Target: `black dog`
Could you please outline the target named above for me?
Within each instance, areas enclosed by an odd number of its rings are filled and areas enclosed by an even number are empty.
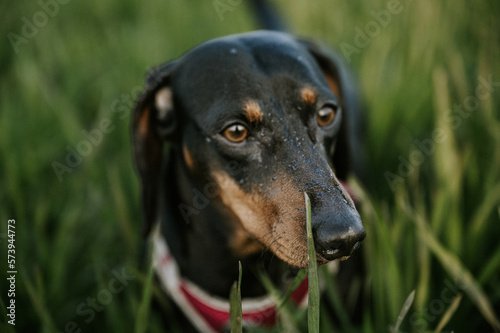
[[[350,169],[353,148],[349,132],[355,125],[356,110],[354,93],[342,69],[333,58],[309,41],[296,39],[284,33],[268,31],[259,31],[212,40],[199,46],[181,58],[151,71],[147,80],[147,88],[136,105],[133,123],[133,141],[137,166],[141,180],[145,236],[157,224],[156,235],[157,273],[172,297],[199,330],[218,331],[228,322],[221,299],[227,299],[231,286],[238,276],[238,261],[242,261],[244,281],[242,287],[242,298],[262,297],[266,292],[255,275],[258,266],[263,266],[279,286],[284,266],[306,267],[308,262],[306,236],[304,192],[311,198],[313,231],[319,265],[348,258],[365,237],[365,231],[353,202],[339,180],[345,178]],[[247,314],[247,320],[268,324],[265,312],[255,310],[257,319]],[[273,257],[281,259],[282,264],[269,264]],[[169,142],[167,154],[164,145]]]

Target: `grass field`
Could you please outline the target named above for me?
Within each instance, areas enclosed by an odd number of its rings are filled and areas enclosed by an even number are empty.
[[[159,287],[148,288],[148,268],[140,264],[141,248],[138,181],[133,169],[129,134],[130,110],[148,68],[179,56],[194,45],[211,38],[258,28],[245,3],[230,6],[228,11],[218,13],[212,0],[200,1],[108,1],[45,0],[2,2],[0,65],[0,332],[162,332],[162,318],[175,323]],[[367,185],[351,182],[360,191],[361,213],[368,233],[363,245],[365,275],[352,281],[347,294],[353,296],[364,291],[363,307],[355,311],[361,322],[351,321],[352,307],[338,305],[333,277],[327,275],[327,291],[322,298],[323,307],[331,306],[338,312],[335,320],[321,312],[321,332],[493,332],[500,329],[500,5],[499,1],[427,0],[293,1],[276,1],[287,22],[298,35],[314,37],[340,50],[358,77],[367,108]],[[16,326],[7,325],[7,226],[8,219],[15,219],[16,292]],[[150,298],[156,298],[163,311],[151,311]]]

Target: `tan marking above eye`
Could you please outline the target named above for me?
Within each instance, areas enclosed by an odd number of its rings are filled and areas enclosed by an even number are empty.
[[[262,111],[259,105],[255,100],[252,99],[248,99],[244,104],[242,109],[245,111],[245,117],[249,120],[247,121],[253,122],[262,121],[262,117],[263,117]]]
[[[316,93],[314,88],[309,86],[305,86],[300,90],[302,100],[307,104],[311,105],[315,103],[316,99]]]
[[[317,113],[317,124],[321,127],[325,127],[331,124],[333,121],[335,117],[335,109],[329,106],[323,106]]]
[[[239,143],[243,141],[247,138],[248,134],[248,129],[244,126],[240,124],[235,124],[228,126],[223,132],[223,134],[228,141],[235,143]]]

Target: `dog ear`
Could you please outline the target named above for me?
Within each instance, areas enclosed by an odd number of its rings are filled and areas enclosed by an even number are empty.
[[[351,170],[360,178],[364,178],[363,165],[363,153],[361,144],[364,133],[363,112],[361,100],[358,94],[358,90],[351,75],[347,70],[347,66],[333,53],[326,50],[309,40],[300,40],[301,43],[306,46],[309,52],[314,58],[319,66],[331,90],[338,99],[343,112],[342,122],[339,134],[335,143],[331,144],[330,153],[337,177],[341,179],[346,179]]]
[[[145,91],[139,96],[134,109],[132,124],[132,138],[135,163],[141,182],[141,195],[143,215],[143,226],[142,230],[143,236],[147,236],[158,217],[159,185],[160,187],[164,145],[165,140],[171,138],[176,128],[173,100],[173,93],[169,83],[172,64],[151,70],[148,74]]]

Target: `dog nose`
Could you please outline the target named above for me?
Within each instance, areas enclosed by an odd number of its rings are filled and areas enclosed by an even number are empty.
[[[359,216],[356,211],[345,215],[341,215],[331,216],[315,222],[313,218],[313,234],[316,252],[323,258],[329,261],[349,256],[359,247],[361,242],[365,238],[366,233]]]

